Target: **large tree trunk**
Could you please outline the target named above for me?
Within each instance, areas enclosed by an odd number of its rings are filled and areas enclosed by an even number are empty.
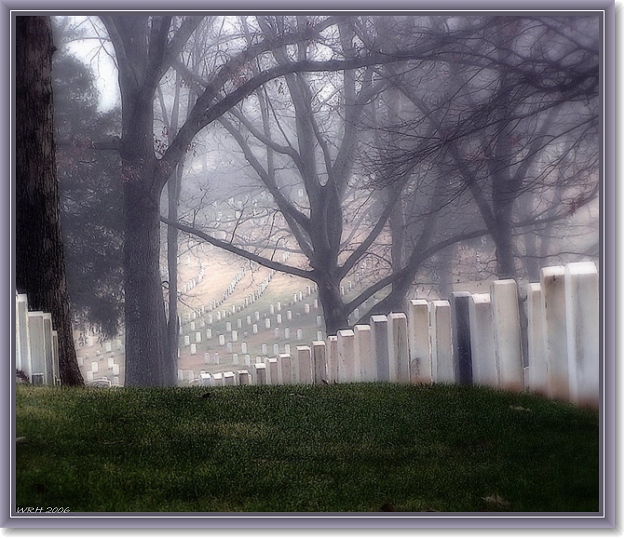
[[[340,285],[337,278],[333,278],[329,276],[318,282],[318,295],[324,316],[326,331],[326,335],[336,335],[339,330],[350,328],[347,309],[340,293]]]
[[[167,328],[164,305],[160,269],[160,214],[159,209],[160,191],[156,192],[145,187],[145,181],[125,181],[124,194],[126,218],[124,253],[125,283],[126,371],[125,385],[130,386],[167,386],[176,384],[176,366],[168,352],[167,339]]]
[[[28,17],[18,16],[16,20],[16,277],[17,290],[27,295],[30,308],[51,313],[53,325],[58,333],[60,378],[63,385],[80,386],[84,384],[77,362],[72,328],[59,214],[59,201],[54,134],[51,65],[54,49],[49,17]]]
[[[168,333],[168,354],[172,363],[177,365],[178,357],[178,334],[179,330],[178,311],[178,229],[172,226],[167,226],[167,254],[168,266],[169,288],[168,323],[167,329]],[[181,164],[172,175],[168,182],[168,218],[173,221],[178,221],[179,187]]]

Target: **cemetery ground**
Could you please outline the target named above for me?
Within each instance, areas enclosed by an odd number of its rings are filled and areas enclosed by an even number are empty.
[[[20,385],[16,386],[16,507],[63,506],[74,512],[584,512],[599,511],[600,435],[598,412],[524,393],[512,393],[477,387],[442,385],[421,386],[380,383],[363,384],[208,387],[181,387],[168,389],[98,388],[69,389]]]

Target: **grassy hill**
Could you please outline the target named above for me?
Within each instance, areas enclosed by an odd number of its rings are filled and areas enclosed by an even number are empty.
[[[599,414],[526,394],[511,394],[482,388],[451,386],[410,386],[379,383],[323,386],[285,386],[149,389],[60,389],[26,386],[17,386],[16,410],[16,456],[16,507],[67,507],[73,512],[408,512],[591,512],[599,510]]]

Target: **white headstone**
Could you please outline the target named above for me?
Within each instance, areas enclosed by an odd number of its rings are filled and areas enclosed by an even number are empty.
[[[432,378],[435,383],[456,383],[454,372],[453,363],[452,333],[451,330],[451,310],[449,301],[439,301],[430,302],[430,340],[432,363]]]
[[[327,365],[328,381],[330,382],[339,381],[338,374],[338,339],[336,335],[332,335],[327,337],[326,365]]]
[[[494,387],[500,387],[499,370],[495,348],[494,329],[490,294],[486,293],[472,295],[469,299],[469,318],[471,338],[471,354],[473,362],[473,384]]]
[[[339,330],[337,333],[337,361],[338,359],[337,378],[338,382],[345,383],[354,382],[356,378],[354,339],[354,331],[350,330]]]
[[[512,279],[491,282],[491,299],[495,340],[495,348],[499,370],[501,386],[504,390],[524,391],[524,376],[517,286],[516,281]]]
[[[320,384],[324,381],[328,381],[326,361],[326,345],[323,340],[313,341],[312,346],[313,374],[315,384]]]
[[[382,382],[390,381],[389,349],[388,332],[388,320],[386,316],[379,315],[375,315],[371,317],[370,327],[371,325],[372,342],[373,354],[375,362],[375,381]]]
[[[265,363],[255,363],[254,366],[256,381],[256,385],[267,385],[267,371]]]
[[[411,300],[409,307],[408,325],[409,335],[409,340],[411,380],[417,383],[431,383],[432,377],[429,331],[429,321],[428,302],[425,300]]]
[[[390,378],[392,382],[410,383],[410,367],[408,339],[407,316],[403,313],[390,313],[388,317],[389,343],[389,366]]]
[[[268,370],[267,380],[268,384],[276,385],[279,384],[278,369],[278,358],[268,358],[266,362]]]
[[[597,269],[593,262],[569,263],[565,269],[566,315],[568,346],[568,358],[570,400],[577,404],[594,406],[599,407],[600,385],[600,378],[599,353],[600,349],[599,302],[599,277]]]
[[[372,351],[372,338],[371,327],[368,325],[355,325],[353,329],[354,333],[354,344],[355,366],[356,370],[355,375],[355,381],[372,382],[376,380],[377,371]]]
[[[539,283],[529,283],[527,286],[527,295],[528,345],[528,382],[529,388],[532,392],[545,396],[549,395],[548,371],[544,347],[545,341],[543,325],[543,319],[541,291],[541,287]]]
[[[312,368],[312,359],[311,348],[307,346],[297,346],[296,350],[297,354],[297,375],[299,383],[306,384],[311,384],[313,379]]]
[[[293,375],[292,360],[290,354],[280,354],[278,358],[279,360],[279,370],[280,372],[279,377],[282,384],[293,384]]]
[[[543,343],[548,375],[548,388],[550,397],[565,400],[569,400],[569,381],[566,324],[565,285],[564,281],[565,271],[564,266],[542,267],[540,277],[542,314],[543,318]]]

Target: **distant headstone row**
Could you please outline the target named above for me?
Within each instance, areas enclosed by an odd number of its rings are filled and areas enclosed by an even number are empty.
[[[514,280],[492,281],[490,293],[454,292],[449,300],[411,300],[408,314],[392,313],[386,316],[372,316],[368,325],[357,325],[306,346],[296,346],[295,354],[274,352],[275,357],[256,357],[253,365],[248,354],[241,361],[248,369],[214,374],[179,371],[179,380],[208,385],[375,382],[476,384],[514,391],[525,390],[582,405],[598,406],[600,393],[599,282],[597,267],[591,261],[541,269],[540,283],[529,283],[526,304],[528,365],[524,364],[518,288]]]

